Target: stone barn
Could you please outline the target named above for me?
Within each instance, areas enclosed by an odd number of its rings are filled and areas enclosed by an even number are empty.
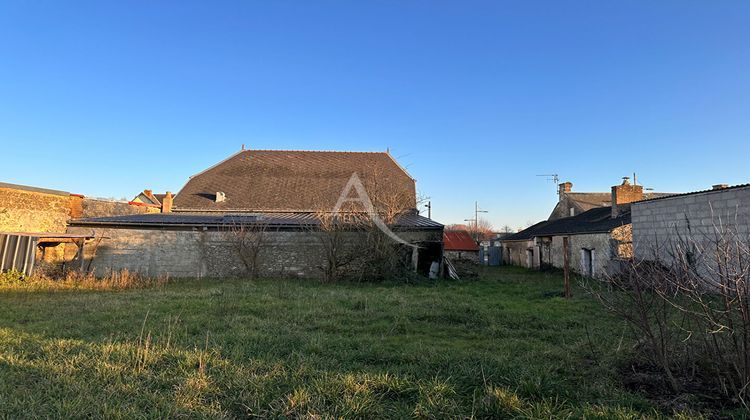
[[[458,260],[468,260],[479,263],[479,247],[477,243],[467,230],[449,230],[444,232],[444,251],[447,258]]]
[[[243,275],[321,277],[334,258],[336,264],[344,264],[366,252],[368,241],[385,238],[414,270],[426,274],[432,262],[442,262],[443,225],[419,215],[416,209],[416,181],[386,152],[351,152],[243,150],[193,176],[175,196],[172,208],[167,212],[103,218],[87,218],[71,221],[71,233],[93,233],[101,239],[97,245],[88,247],[86,257],[97,274],[126,269],[150,275],[166,275],[174,277],[214,277]],[[332,256],[332,243],[343,256]]]

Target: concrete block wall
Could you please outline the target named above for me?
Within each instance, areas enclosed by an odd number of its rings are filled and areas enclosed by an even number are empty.
[[[671,258],[669,248],[682,238],[689,237],[698,243],[708,243],[707,236],[715,234],[717,226],[727,226],[746,236],[750,233],[750,186],[709,191],[701,193],[633,203],[631,209],[633,232],[633,251],[636,259],[643,260],[661,259],[668,262]]]

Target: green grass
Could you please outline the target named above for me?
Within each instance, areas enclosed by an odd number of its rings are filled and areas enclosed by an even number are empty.
[[[560,275],[533,273],[511,268],[485,269],[479,281],[402,284],[325,284],[295,280],[178,280],[163,287],[121,291],[27,291],[11,288],[0,289],[0,417],[308,417],[315,417],[548,418],[552,417],[623,418],[653,417],[660,415],[645,398],[622,389],[615,365],[623,355],[612,346],[625,328],[577,289],[571,302],[559,297],[562,281]]]

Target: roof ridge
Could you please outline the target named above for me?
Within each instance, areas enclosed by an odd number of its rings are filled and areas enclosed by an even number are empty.
[[[317,153],[339,153],[343,154],[347,153],[368,154],[387,154],[387,151],[352,151],[330,150],[321,150],[299,149],[246,149],[239,152],[245,152],[294,152]]]

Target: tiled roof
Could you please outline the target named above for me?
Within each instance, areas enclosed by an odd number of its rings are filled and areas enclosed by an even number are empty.
[[[594,233],[608,232],[618,227],[632,223],[631,220],[630,212],[626,212],[615,219],[611,217],[611,207],[597,207],[575,216],[540,222],[511,236],[504,238],[503,241],[526,240],[530,239],[534,237]]]
[[[415,182],[387,152],[278,151],[272,150],[246,150],[238,153],[210,168],[192,177],[175,198],[175,211],[214,211],[301,212],[325,210],[332,210],[352,175],[356,172],[372,199],[378,194],[402,197],[406,208],[416,208]],[[216,202],[217,192],[224,192],[226,199],[222,202]]]
[[[96,226],[119,227],[218,227],[236,224],[247,224],[259,223],[271,227],[295,227],[314,226],[320,223],[315,214],[309,213],[266,213],[244,214],[192,213],[147,213],[119,216],[91,218],[72,220],[68,223],[72,226]],[[418,229],[430,230],[435,229],[442,229],[443,225],[420,215],[411,213],[400,216],[394,225],[395,228]]]
[[[467,231],[461,230],[456,231],[445,231],[443,236],[444,240],[444,249],[447,251],[478,251],[479,249],[478,245]]]

